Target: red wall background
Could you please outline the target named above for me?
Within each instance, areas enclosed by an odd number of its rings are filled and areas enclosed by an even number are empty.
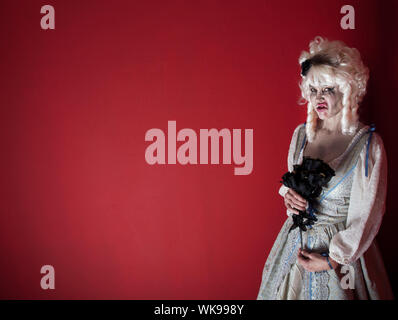
[[[397,22],[398,10],[397,1],[280,1],[222,1],[218,0],[190,1],[129,1],[76,1],[1,0],[0,5],[1,175],[0,240],[0,298],[31,299],[256,299],[263,267],[275,237],[286,217],[282,199],[277,193],[281,176],[287,169],[287,152],[293,129],[305,120],[306,108],[298,105],[299,54],[317,34],[332,40],[338,39],[359,50],[371,71],[369,90],[362,109],[362,122],[374,122],[385,143],[389,165],[389,188],[386,214],[378,239],[392,284],[397,289],[397,252],[394,239],[398,205],[393,201],[398,185],[396,134],[398,78]],[[254,170],[249,176],[234,176],[233,165],[148,165],[145,160],[145,131],[157,127],[166,132],[168,120],[177,121],[177,129],[250,129],[254,129]],[[356,13],[356,30],[342,30],[340,8],[347,3],[353,5]],[[42,290],[40,268],[47,263],[55,267],[55,290]],[[55,7],[55,30],[42,30],[40,9],[45,3]]]

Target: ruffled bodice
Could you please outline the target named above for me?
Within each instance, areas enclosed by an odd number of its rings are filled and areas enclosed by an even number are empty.
[[[321,194],[316,200],[315,205],[316,215],[318,220],[314,227],[321,227],[329,224],[346,223],[350,202],[350,195],[352,187],[354,168],[358,165],[359,155],[365,144],[371,142],[371,138],[370,134],[372,129],[370,126],[364,126],[355,134],[345,151],[337,158],[328,163],[335,171],[335,175],[323,189]],[[298,133],[297,145],[302,147],[296,149],[295,156],[294,164],[301,164],[303,160],[303,155],[306,143],[305,126],[302,126]]]

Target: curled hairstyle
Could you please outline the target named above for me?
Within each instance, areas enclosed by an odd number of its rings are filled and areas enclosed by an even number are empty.
[[[299,84],[301,91],[302,99],[300,104],[307,104],[306,134],[310,143],[315,139],[318,117],[315,108],[312,104],[310,98],[310,90],[309,85],[336,85],[343,95],[342,100],[342,111],[341,126],[343,134],[352,134],[356,132],[359,122],[358,107],[366,92],[366,87],[369,76],[369,69],[363,63],[358,49],[348,47],[342,41],[330,41],[319,36],[310,42],[309,47],[309,52],[303,51],[299,58],[302,79]],[[310,69],[314,69],[310,76],[307,74]]]

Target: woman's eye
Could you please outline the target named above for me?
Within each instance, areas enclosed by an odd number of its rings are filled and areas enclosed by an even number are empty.
[[[316,89],[312,88],[310,90],[312,93],[316,93]]]
[[[325,88],[323,91],[323,92],[328,93],[333,92],[334,88]]]

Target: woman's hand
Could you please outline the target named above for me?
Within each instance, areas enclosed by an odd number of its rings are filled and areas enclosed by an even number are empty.
[[[296,192],[293,189],[289,188],[285,195],[284,200],[285,205],[288,211],[293,213],[294,214],[299,214],[299,210],[304,212],[308,204],[308,202]]]
[[[300,248],[298,252],[298,260],[299,264],[303,266],[305,270],[309,271],[310,272],[317,272],[321,271],[330,270],[330,267],[327,261],[326,257],[322,256],[321,254],[315,253],[311,253],[307,251]],[[334,270],[337,268],[339,264],[331,258],[329,256],[329,260]]]

